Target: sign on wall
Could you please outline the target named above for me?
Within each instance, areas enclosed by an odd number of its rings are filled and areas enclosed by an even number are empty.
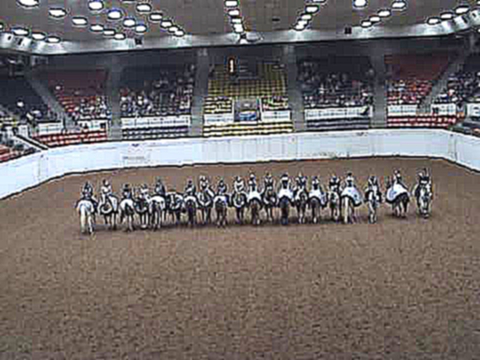
[[[333,108],[311,109],[305,109],[305,120],[308,121],[320,120],[337,119],[344,119],[367,118],[372,118],[373,110],[371,106],[363,106],[359,107],[353,107]]]

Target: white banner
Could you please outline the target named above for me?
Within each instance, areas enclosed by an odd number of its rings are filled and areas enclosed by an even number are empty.
[[[467,116],[476,117],[480,117],[480,103],[471,103],[467,104]]]
[[[204,117],[204,124],[207,125],[214,125],[229,124],[234,122],[234,113],[232,112],[233,113],[212,114],[205,114]]]
[[[56,122],[54,123],[39,123],[38,126],[38,135],[45,135],[59,133],[63,130],[63,124],[60,122]]]
[[[140,118],[122,118],[122,129],[150,128],[161,127],[186,126],[190,126],[191,122],[191,115],[181,115],[179,116],[150,117]]]
[[[284,122],[291,121],[291,111],[289,110],[284,110],[280,111],[263,111],[261,115],[261,120],[264,121],[273,122],[277,121],[278,122]]]
[[[387,116],[391,117],[402,116],[415,116],[417,113],[418,106],[416,105],[389,105],[387,108]]]
[[[108,121],[106,120],[81,120],[83,121],[78,121],[78,125],[83,128],[86,126],[87,126],[89,130],[93,131],[102,130],[102,125],[104,125],[104,129],[108,129]]]
[[[449,104],[432,104],[431,106],[431,110],[433,114],[441,116],[452,116],[456,115],[457,111],[457,107],[456,104],[451,103]]]
[[[305,121],[319,120],[336,119],[343,119],[366,118],[372,118],[373,110],[371,106],[366,107],[362,106],[360,107],[353,107],[333,108],[311,109],[305,109]]]

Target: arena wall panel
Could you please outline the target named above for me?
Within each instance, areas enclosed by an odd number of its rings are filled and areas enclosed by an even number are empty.
[[[453,161],[472,169],[480,171],[480,138],[464,135],[443,130],[413,129],[399,129],[394,131],[386,130],[354,131],[311,133],[301,133],[285,135],[208,139],[200,138],[135,142],[118,142],[78,145],[56,148],[27,156],[0,164],[0,199],[55,178],[68,174],[111,169],[168,165],[183,165],[217,163],[237,163],[279,160],[320,159],[380,156],[408,156],[441,158]]]

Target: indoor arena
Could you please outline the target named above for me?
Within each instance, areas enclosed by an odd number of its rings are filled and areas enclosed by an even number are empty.
[[[93,0],[83,1],[3,0],[0,7],[0,359],[477,359],[480,355],[480,244],[478,240],[480,204],[480,3],[472,0],[438,0],[434,4],[421,0],[263,0],[255,2],[235,0],[189,2],[146,0]]]

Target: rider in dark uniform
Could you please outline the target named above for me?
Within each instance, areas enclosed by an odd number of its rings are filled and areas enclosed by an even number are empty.
[[[271,174],[269,173],[267,173],[264,180],[264,190],[271,188],[274,188],[274,180]]]
[[[415,188],[414,194],[417,199],[419,198],[420,194],[420,187],[423,186],[431,185],[431,179],[427,169],[425,168],[418,173],[418,182]]]
[[[97,211],[98,203],[98,202],[95,198],[93,192],[93,186],[87,181],[84,186],[82,190],[82,199],[88,200],[92,202],[94,206],[95,212]]]
[[[228,203],[229,198],[227,193],[228,189],[227,185],[224,180],[225,179],[221,178],[218,183],[217,186],[217,195],[220,196],[225,196]]]
[[[370,192],[371,191],[373,191],[373,187],[376,186],[377,188],[377,194],[380,204],[382,201],[382,194],[380,188],[380,184],[379,186],[378,180],[376,176],[370,176],[368,180],[367,186],[365,190],[365,198],[367,199]]]
[[[312,189],[315,190],[321,190],[321,186],[319,177],[315,175],[312,179],[311,181]]]
[[[306,188],[307,184],[307,177],[305,176],[300,172],[296,179],[297,190],[298,189],[304,187]]]
[[[281,178],[281,182],[280,187],[283,189],[290,189],[291,185],[290,180],[288,173],[284,173]]]
[[[124,185],[122,191],[122,197],[125,199],[133,199],[133,194],[132,189],[131,189],[129,184],[128,183]]]
[[[185,196],[193,196],[193,198],[196,194],[196,188],[193,182],[194,181],[190,179],[188,182],[184,192],[185,194]]]
[[[336,175],[332,175],[332,176],[329,182],[329,186],[330,190],[335,192],[338,193],[339,197],[341,194],[341,184],[340,180]]]
[[[257,186],[255,174],[251,173],[249,178],[248,185],[250,190],[253,191],[257,191]]]
[[[403,179],[400,170],[396,170],[394,174],[393,180],[393,184],[399,184],[406,188],[407,190],[407,187],[403,181]]]
[[[155,194],[160,196],[165,197],[166,195],[166,191],[165,187],[162,182],[160,178],[157,178],[155,186]]]

